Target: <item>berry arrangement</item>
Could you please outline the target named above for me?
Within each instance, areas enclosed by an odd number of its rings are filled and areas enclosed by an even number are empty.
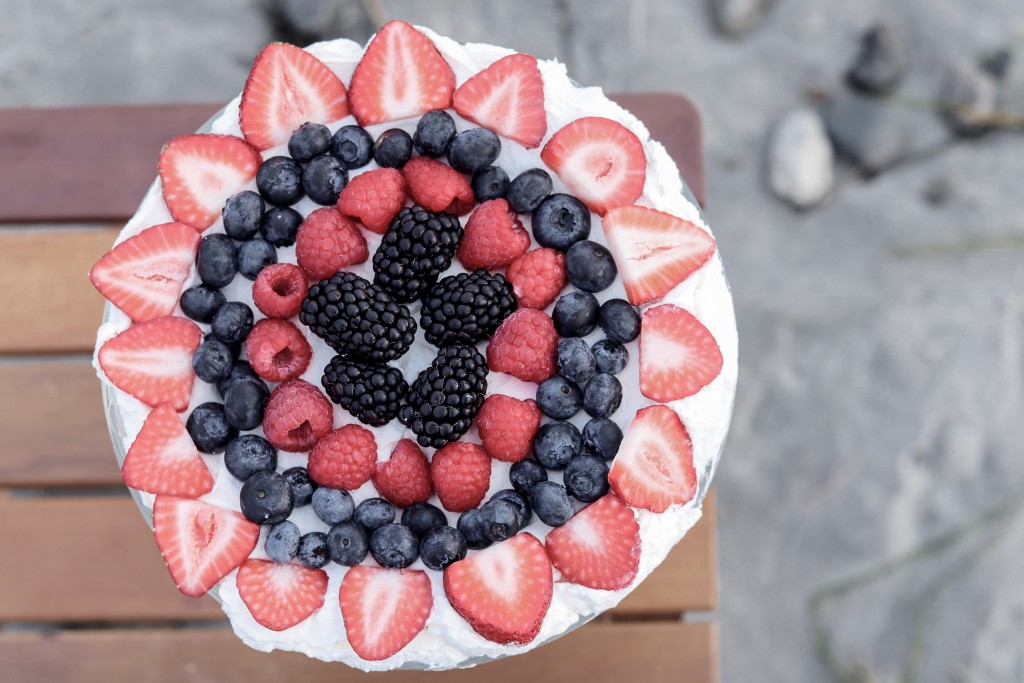
[[[597,590],[625,589],[636,577],[642,545],[634,508],[658,512],[691,500],[697,490],[690,437],[670,402],[694,395],[719,374],[723,359],[713,336],[690,311],[659,300],[708,261],[716,246],[706,231],[682,219],[639,204],[648,168],[642,144],[628,128],[607,118],[580,118],[550,135],[539,154],[544,166],[513,175],[497,164],[503,144],[536,149],[548,135],[542,76],[533,57],[517,54],[502,58],[457,87],[452,70],[428,38],[404,22],[390,22],[372,39],[347,88],[329,68],[306,51],[284,44],[269,45],[256,59],[241,98],[239,136],[198,134],[174,138],[161,153],[159,168],[165,202],[175,222],[150,227],[117,245],[92,268],[91,280],[134,324],[99,348],[98,361],[110,383],[152,408],[121,468],[126,485],[154,495],[155,537],[181,592],[200,596],[237,567],[238,592],[256,621],[272,631],[290,629],[323,607],[329,562],[347,567],[339,595],[348,641],[363,660],[381,660],[404,648],[427,624],[434,599],[425,569],[443,572],[444,596],[479,635],[498,643],[529,643],[536,637],[551,600],[554,566],[564,580]],[[238,512],[200,500],[216,484],[207,464],[216,456],[239,484]],[[622,424],[623,370],[638,362],[640,393],[652,402]],[[502,372],[535,388],[531,399],[490,391],[489,380]],[[407,433],[382,460],[378,429],[395,422]],[[329,530],[303,530],[289,517],[307,504]],[[433,359],[411,369],[404,359],[419,337],[434,349]],[[190,406],[195,378],[214,387],[220,399]],[[250,281],[254,309],[224,293],[240,278]],[[384,611],[367,612],[367,596],[382,590],[399,592]],[[415,131],[387,128],[374,137],[367,127],[416,116]],[[308,454],[306,466],[279,470],[279,451]],[[491,495],[494,462],[509,463],[507,485]],[[396,78],[412,69],[413,92],[397,96]],[[324,343],[336,354],[314,367],[314,345]],[[498,590],[490,573],[497,562],[512,579]],[[607,244],[590,239],[597,215]],[[337,428],[333,403],[353,418]],[[604,294],[621,280],[626,299]],[[319,207],[304,214],[295,207],[305,198]],[[356,124],[328,127],[352,114]],[[294,248],[294,263],[278,258]],[[224,232],[206,231],[220,219]]]

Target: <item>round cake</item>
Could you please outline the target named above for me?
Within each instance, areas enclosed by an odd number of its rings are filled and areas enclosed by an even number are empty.
[[[344,38],[300,48],[272,43],[257,56],[242,93],[198,133],[171,139],[161,153],[158,177],[109,253],[96,262],[90,279],[109,301],[94,356],[123,477],[148,519],[174,582],[185,595],[215,595],[242,641],[259,650],[285,649],[367,670],[461,667],[534,649],[616,605],[650,573],[696,521],[728,429],[736,381],[737,336],[730,293],[712,235],[686,194],[676,166],[639,120],[595,89],[575,85],[562,65],[486,44],[463,44],[396,20],[384,26],[365,47]]]

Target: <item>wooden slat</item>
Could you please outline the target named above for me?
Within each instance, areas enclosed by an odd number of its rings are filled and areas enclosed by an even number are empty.
[[[71,353],[91,350],[102,315],[103,299],[90,283],[88,274],[94,262],[111,247],[118,231],[113,228],[97,228],[69,230],[33,229],[0,231],[0,253],[4,254],[5,264],[0,271],[0,289],[10,303],[0,307],[0,353]]]
[[[28,498],[0,496],[0,520],[31,520],[31,524],[0,523],[0,548],[18,548],[17,552],[0,553],[0,586],[18,586],[18,590],[0,591],[0,622],[78,622],[223,618],[219,608],[212,599],[183,597],[175,590],[147,528],[130,498],[123,496]],[[656,571],[613,613],[619,616],[680,613],[713,608],[716,565],[714,511],[712,506],[703,520],[688,534]],[[43,558],[27,563],[24,558]]]
[[[337,663],[324,663],[293,653],[261,653],[247,648],[227,630],[145,630],[94,632],[65,632],[52,635],[28,634],[0,634],[0,660],[3,664],[3,679],[8,683],[108,683],[116,680],[137,683],[185,682],[250,683],[257,681],[301,681],[305,683],[411,683],[443,680],[447,683],[468,683],[485,679],[492,683],[521,683],[525,681],[587,681],[591,683],[621,683],[625,681],[649,681],[653,683],[716,683],[718,679],[718,633],[714,623],[659,622],[623,624],[593,623],[533,652],[469,669],[438,673],[402,671],[366,674]]]

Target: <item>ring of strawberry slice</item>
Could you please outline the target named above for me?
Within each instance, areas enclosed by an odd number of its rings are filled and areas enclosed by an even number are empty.
[[[287,143],[293,131],[306,122],[333,124],[351,113],[366,126],[448,109],[528,149],[540,146],[547,134],[543,81],[535,58],[518,53],[504,57],[460,84],[429,38],[404,22],[393,21],[373,37],[348,86],[305,49],[273,43],[257,56],[241,97],[240,124],[244,136],[197,134],[172,139],[162,152],[159,166],[165,203],[176,222],[152,226],[118,244],[97,262],[89,276],[99,291],[130,318],[133,325],[101,345],[97,360],[108,382],[152,409],[124,460],[122,472],[126,485],[153,495],[155,539],[181,592],[200,596],[235,569],[239,595],[259,625],[281,631],[305,621],[325,604],[328,579],[325,570],[252,557],[261,528],[238,513],[199,500],[214,488],[214,477],[178,415],[188,408],[195,376],[191,362],[204,330],[175,312],[195,260],[201,234],[213,225],[229,197],[252,187],[265,150]],[[639,333],[640,391],[654,403],[636,412],[606,476],[611,490],[540,540],[523,532],[448,564],[443,574],[444,596],[478,634],[498,644],[527,644],[537,637],[551,601],[554,576],[597,591],[629,588],[637,576],[642,545],[636,509],[657,513],[690,502],[698,489],[690,437],[677,413],[665,404],[696,394],[719,375],[724,361],[713,336],[695,316],[677,305],[656,303],[705,264],[716,250],[708,232],[681,218],[638,204],[648,170],[642,142],[621,123],[589,116],[555,131],[543,146],[540,159],[602,220],[603,231],[631,305],[643,307]],[[476,203],[467,177],[438,160],[416,155],[402,169],[376,168],[351,177],[335,208],[319,208],[300,225],[297,241],[298,267],[283,265],[256,281],[259,311],[294,316],[309,283],[369,258],[363,230],[382,235],[408,198],[430,211],[469,214],[457,256],[465,268],[506,268],[521,309],[500,326],[486,347],[491,370],[539,383],[556,373],[556,333],[546,312],[565,286],[565,256],[552,248],[530,250],[531,236],[503,198]],[[489,486],[490,458],[515,463],[527,458],[542,418],[535,402],[493,393],[477,415],[481,442],[430,461],[412,441],[403,440],[388,462],[376,463],[373,435],[365,429],[371,449],[365,462],[331,462],[323,446],[309,472],[352,490],[371,478],[381,494],[401,507],[424,503],[436,492],[451,511],[476,508]],[[363,565],[347,569],[338,595],[349,645],[365,661],[383,660],[404,649],[429,623],[434,597],[425,571]],[[273,382],[290,380],[270,395],[292,422],[266,432],[275,445],[312,452],[319,439],[334,438],[324,398],[315,387],[296,379],[309,361],[308,334],[287,321],[269,317],[250,332],[247,349],[257,373]],[[485,463],[482,475],[468,474],[477,465],[441,463],[448,455]],[[303,393],[318,396],[314,404],[304,403]],[[300,346],[302,365],[293,369]]]

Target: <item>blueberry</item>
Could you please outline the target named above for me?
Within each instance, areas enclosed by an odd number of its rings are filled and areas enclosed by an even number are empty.
[[[252,430],[263,423],[264,409],[269,393],[264,384],[251,381],[240,381],[233,384],[225,397],[224,403],[226,416],[229,424],[242,431]]]
[[[232,363],[234,363],[239,358],[241,351],[241,343],[235,342],[226,342],[217,338],[215,334],[212,331],[207,333],[203,337],[203,341],[221,341],[225,346],[230,354]],[[226,378],[221,378],[218,382],[222,381]]]
[[[480,506],[480,522],[484,535],[493,542],[499,542],[512,537],[519,531],[519,514],[516,506],[508,501],[500,499],[493,499]]]
[[[362,501],[355,509],[353,520],[371,532],[383,526],[394,522],[396,515],[396,509],[390,502],[382,498],[372,498]]]
[[[413,137],[413,144],[418,153],[426,156],[435,157],[445,154],[456,133],[456,129],[454,121],[448,113],[442,110],[432,110],[423,115],[418,122]]]
[[[373,530],[370,540],[370,551],[375,561],[383,567],[392,568],[405,568],[412,564],[417,558],[419,545],[417,537],[408,527],[394,523],[387,523]]]
[[[286,480],[278,472],[257,472],[248,478],[242,486],[240,496],[242,514],[251,521],[261,524],[276,524],[288,518],[292,511],[294,503],[292,489]]]
[[[339,159],[350,169],[360,168],[369,163],[372,154],[373,140],[367,131],[357,125],[348,125],[340,127],[334,134],[331,143],[331,153]]]
[[[431,528],[447,525],[447,519],[443,511],[433,505],[426,503],[414,503],[403,510],[401,517],[401,523],[407,526],[416,534],[417,538],[422,538]]]
[[[612,460],[616,454],[624,435],[617,424],[608,418],[594,418],[587,422],[582,432],[582,453],[599,457],[606,461]]]
[[[225,378],[230,374],[234,360],[234,356],[228,346],[216,339],[206,338],[195,351],[192,358],[192,367],[197,377],[205,382],[214,383]]]
[[[442,570],[454,563],[465,558],[467,553],[467,541],[463,533],[457,529],[449,526],[438,526],[431,529],[422,539],[419,546],[419,554],[427,568],[438,571]]]
[[[571,460],[565,468],[563,479],[567,491],[571,496],[584,503],[591,503],[603,496],[609,489],[608,475],[609,471],[608,465],[598,457],[581,454]]]
[[[563,337],[582,337],[594,330],[597,324],[599,307],[598,301],[593,294],[586,292],[570,292],[560,297],[556,302],[552,314],[554,325],[559,335]]]
[[[401,168],[411,157],[413,144],[411,136],[404,130],[395,128],[386,130],[380,134],[373,146],[373,159],[379,166],[387,168]]]
[[[583,240],[572,245],[566,253],[566,273],[568,282],[583,291],[592,292],[599,292],[610,286],[616,278],[617,270],[614,260],[609,250],[599,243],[587,240]]]
[[[563,421],[553,421],[545,424],[540,427],[534,437],[533,443],[534,455],[538,462],[546,468],[559,470],[564,468],[571,458],[577,454],[580,448],[582,438],[578,429],[571,423]]]
[[[311,503],[313,492],[317,489],[317,485],[311,478],[306,467],[297,466],[285,470],[282,475],[291,487],[293,492],[294,506],[296,508],[305,506]]]
[[[232,301],[227,303],[219,309],[211,324],[211,332],[216,338],[227,344],[234,344],[243,342],[253,327],[254,315],[251,308],[247,304]]]
[[[295,242],[298,228],[304,218],[300,213],[290,207],[272,207],[263,216],[261,220],[261,231],[267,242],[277,247],[292,246]]]
[[[609,373],[597,373],[587,384],[583,393],[583,408],[592,417],[607,417],[616,411],[621,404],[622,396],[622,386],[619,380],[613,375]]]
[[[291,560],[297,555],[301,533],[295,523],[285,520],[271,527],[267,536],[264,548],[268,556],[274,561],[283,563]]]
[[[332,525],[352,520],[355,508],[355,504],[348,491],[320,486],[312,492],[311,502],[313,510],[316,516],[327,524]]]
[[[511,210],[520,213],[528,213],[534,211],[551,192],[553,187],[551,177],[545,170],[538,168],[534,168],[524,171],[511,181],[506,196]]]
[[[182,311],[187,317],[197,322],[207,323],[211,322],[216,312],[226,301],[225,295],[217,289],[213,289],[205,285],[201,284],[186,289],[181,295],[180,304]]]
[[[263,381],[255,372],[247,361],[241,360],[236,360],[228,377],[217,382],[217,388],[222,398],[226,396],[227,392],[236,381],[247,380],[255,381],[262,384],[266,389],[266,385]]]
[[[327,564],[330,560],[330,555],[327,544],[327,535],[321,532],[310,532],[301,537],[298,549],[297,556],[299,560],[304,566],[315,569],[321,568]]]
[[[369,553],[369,537],[366,531],[359,525],[352,522],[342,522],[331,527],[327,535],[326,541],[330,559],[336,563],[345,566],[355,566],[360,564]]]
[[[470,549],[478,550],[488,547],[492,542],[485,534],[483,528],[481,514],[479,509],[472,509],[462,513],[457,523],[457,529],[462,532]]]
[[[340,193],[348,181],[348,175],[347,168],[341,160],[328,154],[323,154],[314,158],[308,162],[302,172],[302,186],[305,193],[311,200],[320,205],[332,206],[337,203]]]
[[[237,249],[238,272],[248,280],[254,281],[262,269],[278,262],[276,248],[264,239],[256,238],[242,243]]]
[[[596,371],[596,361],[591,349],[583,339],[576,337],[569,337],[559,341],[556,358],[560,373],[564,378],[581,386],[585,384]]]
[[[197,406],[189,416],[186,422],[186,428],[198,450],[208,454],[216,454],[222,452],[229,443],[238,434],[237,430],[228,423],[222,404],[213,402],[208,402]]]
[[[218,289],[227,285],[234,279],[237,271],[236,248],[232,239],[226,235],[217,233],[203,237],[198,247],[197,258],[197,270],[201,281],[210,288]]]
[[[298,161],[307,161],[328,151],[330,147],[332,137],[328,128],[320,123],[305,122],[293,132],[288,143],[288,151],[292,158]]]
[[[542,382],[538,387],[536,395],[537,404],[541,412],[551,418],[563,420],[571,418],[579,411],[583,404],[583,395],[580,389],[575,383],[556,375]]]
[[[529,496],[531,505],[540,520],[549,526],[556,527],[566,523],[575,514],[575,508],[565,486],[556,482],[546,481],[538,484],[532,488]]]
[[[526,527],[530,522],[532,515],[532,511],[525,496],[512,489],[504,489],[495,493],[491,498],[493,500],[503,500],[512,504],[517,509],[517,518],[520,530]]]
[[[475,198],[479,203],[487,200],[505,197],[509,182],[508,174],[501,168],[496,166],[487,166],[474,173],[471,184]]]
[[[631,342],[639,336],[641,319],[636,309],[625,300],[617,298],[608,300],[602,304],[599,313],[599,325],[607,338],[613,341],[624,343]]]
[[[588,237],[591,229],[591,215],[589,209],[580,201],[571,195],[556,193],[548,196],[534,210],[532,216],[532,229],[536,241],[543,246],[565,251],[577,242]]]
[[[254,434],[245,434],[234,439],[227,445],[224,456],[225,468],[239,481],[245,481],[258,472],[274,472],[277,467],[277,451],[264,437]]]
[[[251,239],[258,232],[261,218],[265,209],[265,204],[263,199],[258,193],[247,190],[234,195],[227,200],[222,211],[223,224],[226,234],[233,239],[240,241]]]
[[[592,350],[595,360],[597,371],[604,373],[617,374],[623,370],[627,364],[629,359],[629,355],[624,345],[619,342],[606,339],[595,342]]]
[[[535,460],[524,460],[512,464],[509,474],[510,482],[516,492],[523,496],[528,496],[530,490],[535,484],[547,480],[547,470]]]
[[[288,206],[295,203],[303,196],[303,192],[301,180],[302,170],[298,162],[286,156],[274,156],[264,161],[258,170],[256,176],[256,183],[258,191],[268,203],[277,206]]]
[[[500,153],[501,145],[500,140],[494,132],[484,128],[473,128],[457,134],[452,140],[447,151],[447,158],[450,166],[459,172],[471,175],[477,171],[493,163]]]

